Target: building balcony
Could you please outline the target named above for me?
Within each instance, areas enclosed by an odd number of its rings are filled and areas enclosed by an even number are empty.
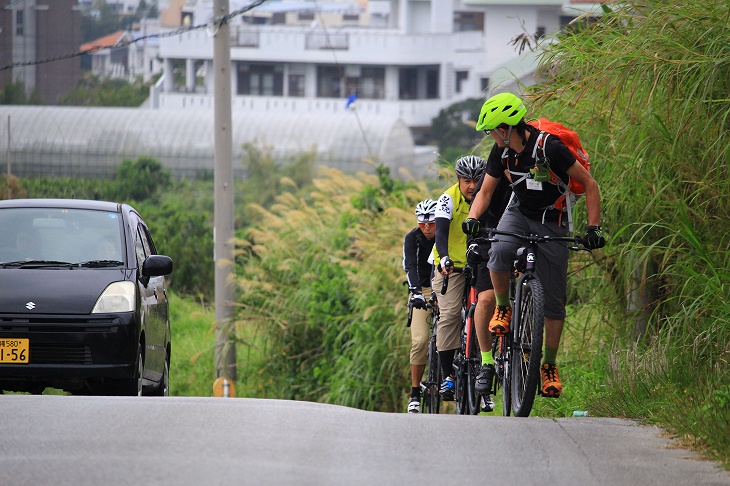
[[[231,44],[231,60],[276,62],[335,63],[332,51],[336,51],[336,62],[352,64],[407,65],[440,64],[457,56],[483,60],[485,50],[483,33],[479,32],[404,34],[396,30],[335,28],[325,30],[290,26],[233,25],[230,30]],[[175,37],[162,38],[160,44],[160,54],[162,58],[186,59],[213,59],[213,39],[203,30],[194,30]]]

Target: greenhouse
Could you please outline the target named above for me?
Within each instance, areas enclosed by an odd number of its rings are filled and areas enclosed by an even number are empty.
[[[123,160],[149,156],[157,159],[177,178],[195,178],[211,175],[214,168],[214,114],[208,110],[159,110],[132,108],[92,108],[41,106],[2,106],[0,118],[0,156],[12,174],[23,177],[36,176],[57,176],[90,178],[112,177]],[[317,164],[337,168],[350,173],[361,171],[372,173],[380,162],[389,167],[394,175],[412,174],[431,163],[436,157],[432,148],[421,148],[419,156],[410,130],[400,119],[381,116],[362,115],[352,111],[326,115],[267,113],[244,113],[234,111],[232,115],[233,169],[236,177],[245,177],[245,170],[241,162],[245,154],[245,145],[250,144],[268,153],[279,163],[283,163],[304,152],[316,152]]]

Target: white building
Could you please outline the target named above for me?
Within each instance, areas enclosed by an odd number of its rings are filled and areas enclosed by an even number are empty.
[[[600,4],[574,0],[416,0],[306,1],[270,0],[252,11],[236,16],[231,23],[231,45],[233,109],[246,112],[270,111],[297,114],[339,113],[345,111],[345,100],[354,93],[358,96],[357,108],[360,113],[400,118],[415,131],[428,127],[441,109],[468,98],[484,98],[494,90],[518,89],[519,83],[532,84],[537,55],[528,49],[520,54],[511,41],[521,34],[539,37],[555,33],[582,12],[597,10]],[[209,29],[195,29],[180,35],[162,38],[159,45],[165,76],[152,91],[151,105],[162,109],[213,109],[213,38]],[[202,25],[210,20],[213,0],[189,0],[187,8],[193,11],[192,25]],[[230,12],[246,6],[249,2],[231,0]]]

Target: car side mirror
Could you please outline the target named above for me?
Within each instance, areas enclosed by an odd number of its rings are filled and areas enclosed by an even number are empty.
[[[173,269],[173,262],[170,257],[162,255],[151,255],[145,259],[142,266],[141,275],[144,277],[152,277],[168,275],[172,273]]]

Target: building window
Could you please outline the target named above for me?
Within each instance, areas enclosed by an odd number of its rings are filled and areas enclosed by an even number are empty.
[[[477,31],[484,31],[484,12],[454,12],[454,32]]]
[[[339,98],[342,96],[341,79],[341,69],[334,66],[317,66],[317,97],[330,98]]]
[[[303,11],[298,13],[298,20],[301,21],[310,21],[314,20],[315,16],[314,11]]]
[[[462,84],[467,80],[469,75],[468,71],[456,71],[455,74],[455,89],[456,93],[461,93],[462,91]]]
[[[241,95],[264,96],[283,96],[283,77],[282,68],[273,65],[255,64],[238,64],[237,89],[237,94]]]
[[[439,72],[437,68],[427,70],[426,75],[426,99],[439,99]]]
[[[21,36],[24,34],[24,11],[20,10],[19,10],[17,11],[16,12],[16,35]]]
[[[385,95],[385,69],[377,67],[361,67],[359,76],[347,76],[345,79],[345,91],[346,95],[357,94],[359,98],[368,99],[384,99]]]
[[[490,78],[486,77],[487,78],[481,78],[480,81],[480,88],[482,93],[486,93],[488,90],[489,86]]]
[[[416,67],[403,68],[399,70],[399,99],[405,100],[426,99],[438,99],[439,95],[439,66],[418,66]]]
[[[289,91],[288,95],[292,97],[305,97],[305,74],[290,74],[288,77],[288,89]]]

